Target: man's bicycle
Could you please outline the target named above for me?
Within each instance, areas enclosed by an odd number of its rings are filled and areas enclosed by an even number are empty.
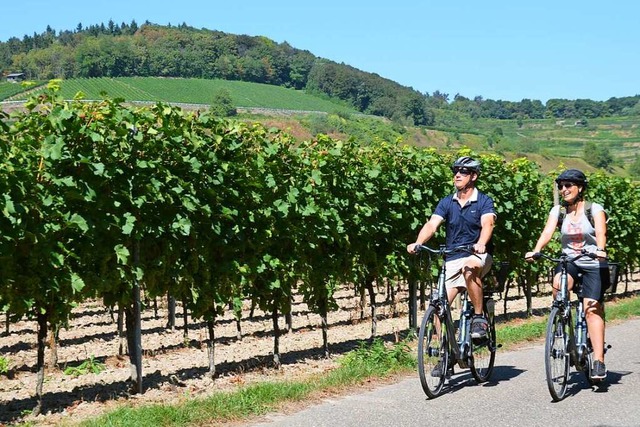
[[[557,259],[540,252],[533,254],[532,259],[543,258],[560,265],[560,276],[559,287],[552,305],[547,325],[545,343],[545,367],[547,384],[551,396],[554,401],[559,401],[564,398],[567,390],[570,367],[574,366],[576,370],[584,373],[589,384],[594,385],[600,381],[591,378],[591,371],[593,359],[593,351],[587,328],[580,283],[574,283],[573,290],[578,296],[577,304],[575,304],[575,322],[573,321],[572,304],[568,287],[568,265],[583,257],[596,258],[595,254],[584,251],[574,256],[570,256],[563,253]]]
[[[421,245],[416,245],[416,252],[428,252],[442,258],[435,293],[432,289],[429,305],[423,317],[419,331],[418,352],[418,368],[421,385],[428,398],[434,398],[441,394],[446,380],[452,375],[455,364],[464,369],[469,368],[476,381],[480,383],[487,381],[492,374],[497,346],[495,329],[494,304],[491,293],[487,292],[483,299],[483,309],[488,321],[487,338],[475,343],[470,334],[471,324],[474,309],[466,291],[460,294],[461,302],[460,315],[457,331],[454,323],[445,285],[446,269],[444,258],[448,255],[461,251],[474,254],[472,246],[463,246],[448,250],[444,246],[434,249]]]

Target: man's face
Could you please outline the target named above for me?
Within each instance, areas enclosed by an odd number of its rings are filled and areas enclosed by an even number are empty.
[[[475,172],[467,168],[461,167],[463,168],[454,168],[453,172],[454,180],[454,184],[457,190],[460,190],[468,186],[471,182],[476,180],[477,176]]]

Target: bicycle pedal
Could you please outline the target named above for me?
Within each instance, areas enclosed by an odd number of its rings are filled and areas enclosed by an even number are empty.
[[[472,341],[474,345],[478,346],[482,346],[488,344],[489,340],[489,338],[487,337],[481,337],[477,338],[472,338]]]

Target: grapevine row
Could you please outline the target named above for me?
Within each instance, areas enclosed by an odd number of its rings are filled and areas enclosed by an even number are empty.
[[[405,145],[400,142],[337,140],[323,135],[300,143],[281,131],[215,117],[205,112],[186,112],[162,103],[149,107],[126,106],[120,98],[88,103],[61,100],[55,80],[46,91],[29,100],[26,111],[0,116],[0,194],[0,228],[0,309],[16,319],[27,316],[38,321],[38,368],[43,378],[45,342],[48,326],[64,325],[75,305],[89,298],[101,298],[106,305],[124,308],[133,381],[141,392],[140,289],[151,297],[168,295],[185,302],[193,317],[205,320],[209,329],[210,375],[216,373],[213,347],[216,318],[240,299],[248,299],[274,318],[274,363],[279,364],[277,316],[290,313],[293,294],[301,294],[308,308],[322,317],[324,349],[328,355],[327,316],[336,306],[334,294],[343,283],[354,284],[363,295],[367,292],[373,311],[376,305],[374,284],[383,277],[415,283],[420,278],[405,250],[440,198],[452,191],[451,155]],[[482,155],[483,169],[479,187],[494,198],[499,219],[495,231],[496,259],[511,263],[512,278],[531,285],[539,273],[520,256],[532,248],[552,205],[552,179],[540,173],[536,164],[523,158],[507,162],[498,155]],[[633,235],[639,219],[638,188],[627,180],[602,174],[591,175],[590,198],[611,209],[609,254],[625,265],[637,265],[638,244]],[[42,396],[42,381],[38,382],[38,396]]]

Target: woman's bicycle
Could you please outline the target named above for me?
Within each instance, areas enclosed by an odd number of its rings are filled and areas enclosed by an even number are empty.
[[[593,386],[600,381],[591,378],[591,370],[593,359],[593,351],[587,328],[582,297],[580,293],[581,289],[580,283],[574,283],[573,290],[579,298],[575,307],[575,322],[573,321],[572,306],[568,284],[568,277],[567,266],[583,257],[596,258],[595,254],[584,251],[578,255],[572,256],[561,254],[557,259],[542,253],[534,253],[532,259],[543,258],[560,265],[560,276],[559,287],[552,305],[547,325],[545,343],[545,367],[547,384],[551,396],[554,401],[561,401],[566,395],[570,367],[574,366],[576,370],[584,373],[588,382]]]
[[[444,257],[460,251],[474,254],[472,246],[463,246],[448,250],[444,246],[434,249],[418,244],[416,252],[427,252],[439,256],[442,260],[437,282],[437,290],[431,293],[431,300],[420,325],[418,347],[418,368],[421,385],[428,398],[434,398],[441,394],[446,380],[452,375],[455,364],[464,369],[469,368],[476,381],[480,383],[487,381],[492,374],[497,346],[494,313],[494,303],[491,293],[487,292],[483,299],[483,309],[488,321],[487,338],[475,343],[470,334],[471,324],[474,309],[466,291],[460,294],[461,302],[460,314],[457,333],[447,295],[445,283],[446,271]]]

